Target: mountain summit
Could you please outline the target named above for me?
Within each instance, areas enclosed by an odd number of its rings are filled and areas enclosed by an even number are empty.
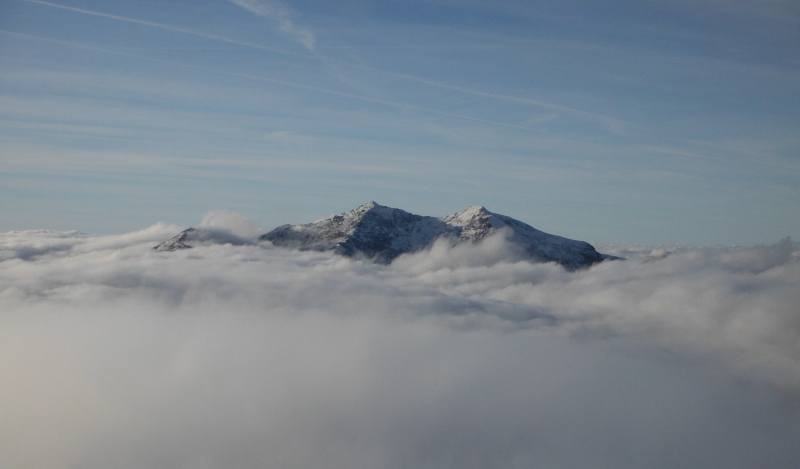
[[[598,252],[589,243],[569,239],[545,233],[513,218],[491,212],[481,206],[473,206],[462,212],[439,218],[412,214],[403,210],[380,205],[374,202],[370,202],[351,211],[322,219],[314,223],[299,225],[283,225],[259,237],[258,242],[271,242],[274,246],[305,250],[332,251],[345,256],[369,258],[379,263],[387,264],[402,254],[420,251],[430,246],[438,239],[447,238],[454,244],[470,242],[475,243],[503,230],[508,240],[519,248],[524,258],[540,262],[556,262],[571,270],[589,266],[602,260],[615,258]],[[171,251],[190,248],[197,244],[219,241],[237,244],[248,244],[246,240],[234,237],[223,241],[223,237],[216,233],[207,233],[201,228],[192,228],[153,248],[158,251]]]

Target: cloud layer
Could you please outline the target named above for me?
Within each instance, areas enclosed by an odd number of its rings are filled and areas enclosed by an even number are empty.
[[[800,262],[797,245],[787,239],[775,245],[746,248],[608,248],[629,258],[570,274],[556,265],[511,262],[501,237],[475,247],[435,245],[429,252],[402,257],[387,267],[321,254],[253,246],[216,245],[169,253],[155,253],[149,248],[177,233],[175,226],[157,225],[133,234],[97,237],[74,232],[29,231],[0,234],[0,421],[0,467],[75,467],[318,467],[322,468],[471,467],[793,467],[800,459]],[[205,225],[244,234],[253,227],[234,214],[217,212],[207,215]]]

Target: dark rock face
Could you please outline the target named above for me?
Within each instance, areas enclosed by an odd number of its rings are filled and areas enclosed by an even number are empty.
[[[570,270],[586,267],[603,260],[617,258],[599,253],[590,244],[545,233],[510,217],[493,213],[480,206],[475,206],[456,214],[440,218],[416,215],[402,210],[383,206],[370,202],[351,211],[312,223],[301,225],[283,225],[259,237],[257,242],[270,242],[275,246],[302,250],[331,251],[349,257],[367,258],[379,263],[388,264],[401,254],[417,252],[430,246],[438,239],[448,239],[453,245],[468,242],[477,243],[487,237],[503,230],[509,241],[519,248],[524,258],[539,262],[556,262]],[[217,231],[191,228],[152,249],[159,251],[172,251],[190,248],[194,245],[225,242],[236,244],[251,244],[246,241]]]

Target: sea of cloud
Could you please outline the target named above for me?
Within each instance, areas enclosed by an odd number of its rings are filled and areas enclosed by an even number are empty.
[[[113,236],[92,236],[77,232],[27,231],[0,235],[0,467],[33,468],[496,468],[788,468],[800,465],[800,248],[790,240],[757,247],[605,246],[601,251],[627,257],[571,273],[556,265],[513,261],[513,250],[501,236],[475,246],[441,244],[382,266],[323,253],[290,251],[265,245],[213,245],[173,252],[154,252],[150,248],[179,232],[178,227],[160,224],[138,232]],[[250,237],[258,230],[236,214],[213,212],[202,225]]]

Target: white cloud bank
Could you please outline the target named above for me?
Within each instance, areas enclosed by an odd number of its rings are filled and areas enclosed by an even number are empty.
[[[106,237],[42,231],[0,234],[0,466],[48,468],[219,468],[303,467],[308,468],[577,468],[789,468],[800,463],[800,262],[797,245],[786,240],[771,247],[625,250],[630,258],[570,274],[557,266],[505,261],[507,248],[500,239],[475,247],[436,246],[430,252],[401,257],[391,266],[378,266],[319,253],[304,253],[266,247],[221,245],[164,253],[149,249],[179,231],[174,226],[156,225],[140,232]],[[215,212],[205,222],[221,230],[226,221],[241,232],[250,226],[234,214]]]
[[[254,14],[268,18],[276,23],[279,31],[291,38],[298,41],[307,49],[312,52],[314,51],[316,39],[314,35],[308,28],[297,25],[292,19],[293,14],[287,6],[276,0],[228,0]]]

